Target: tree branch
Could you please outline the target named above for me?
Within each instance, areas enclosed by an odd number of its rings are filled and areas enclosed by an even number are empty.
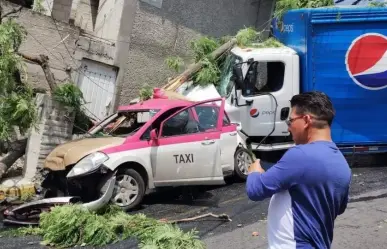
[[[230,222],[232,221],[230,217],[226,214],[222,214],[218,215],[212,213],[209,213],[205,214],[189,218],[180,219],[178,220],[173,220],[169,221],[165,219],[162,219],[159,221],[164,222],[168,222],[173,224],[176,223],[186,222],[195,221],[199,219],[201,219],[207,217],[212,217],[217,218],[224,221],[228,221]]]
[[[12,143],[11,146],[12,150],[1,160],[0,161],[0,179],[1,179],[8,169],[21,157],[25,154],[25,152],[27,144],[27,139],[21,139],[23,140],[18,140]]]
[[[24,53],[18,52],[18,54],[27,60],[35,63],[41,66],[45,75],[47,81],[49,85],[51,92],[53,92],[56,88],[57,86],[54,75],[51,70],[48,61],[49,61],[49,57],[45,55],[42,54],[38,56],[30,55]]]

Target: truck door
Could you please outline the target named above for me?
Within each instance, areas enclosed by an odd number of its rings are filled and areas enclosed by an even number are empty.
[[[220,153],[220,141],[223,115],[224,115],[224,99],[217,99],[215,100],[209,100],[194,104],[181,110],[161,123],[157,144],[154,148],[155,164],[154,182],[156,186],[199,185],[197,184],[212,185],[223,184],[224,180],[221,166]],[[211,107],[218,111],[220,106],[222,111],[215,116],[215,125],[204,124],[203,119],[199,119],[197,115],[197,110],[202,106]]]
[[[299,74],[293,71],[294,62],[292,57],[285,54],[271,54],[270,59],[262,60],[257,60],[249,64],[244,64],[244,69],[245,73],[243,90],[237,88],[236,99],[233,103],[236,107],[241,108],[240,114],[242,129],[249,137],[264,137],[268,135],[285,137],[290,135],[285,121],[288,117],[290,112],[290,101],[293,95],[299,93],[299,82],[294,82],[294,73]]]

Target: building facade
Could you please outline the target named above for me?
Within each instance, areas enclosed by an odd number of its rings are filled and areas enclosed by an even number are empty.
[[[165,66],[164,60],[169,56],[179,56],[188,60],[190,56],[189,44],[191,40],[203,36],[220,37],[226,35],[233,35],[239,30],[245,27],[254,27],[258,30],[268,30],[270,20],[275,0],[120,0],[36,0],[28,7],[33,10],[23,10],[26,15],[18,18],[36,38],[58,58],[49,55],[53,66],[62,69],[55,73],[59,80],[65,80],[69,72],[72,78],[81,88],[88,102],[87,109],[100,119],[115,110],[118,105],[127,103],[138,96],[139,91],[143,85],[162,86],[174,73]],[[24,48],[35,53],[45,53],[43,48],[37,44],[29,37]],[[44,75],[35,73],[35,68],[30,77],[40,78],[37,82],[44,81]]]

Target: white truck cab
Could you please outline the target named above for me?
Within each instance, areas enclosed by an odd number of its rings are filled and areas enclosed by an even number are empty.
[[[226,110],[232,122],[240,123],[241,131],[250,142],[252,150],[257,151],[271,151],[288,149],[294,145],[286,123],[288,117],[290,112],[290,99],[300,92],[299,75],[299,55],[292,49],[287,47],[275,48],[246,48],[234,47],[226,60],[226,66],[221,79],[221,84],[219,88],[220,95],[226,97]]]

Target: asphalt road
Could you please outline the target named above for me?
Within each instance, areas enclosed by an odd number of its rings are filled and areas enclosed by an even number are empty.
[[[144,204],[141,209],[133,212],[134,213],[140,212],[159,219],[164,218],[171,220],[186,218],[208,213],[221,214],[226,213],[232,220],[232,222],[226,222],[211,218],[207,218],[192,222],[182,223],[180,225],[184,230],[197,229],[201,238],[204,239],[214,236],[219,236],[233,231],[241,227],[245,227],[265,218],[267,212],[268,200],[254,203],[248,199],[245,193],[245,183],[237,182],[224,186],[205,188],[196,188],[192,195],[186,190],[182,189],[177,189],[150,195],[144,200]],[[356,196],[374,190],[387,189],[387,168],[381,167],[373,168],[353,168],[353,178],[350,196]],[[30,237],[22,238],[10,238],[4,237],[0,239],[0,248],[42,248],[39,245],[39,238]],[[104,247],[107,248],[137,248],[134,241],[124,241],[117,244]]]

